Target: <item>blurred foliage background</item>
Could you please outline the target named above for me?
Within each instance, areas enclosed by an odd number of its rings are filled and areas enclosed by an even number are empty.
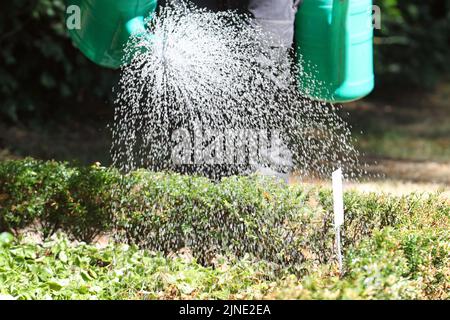
[[[376,75],[380,89],[393,84],[406,86],[414,86],[419,88],[432,89],[443,75],[448,75],[450,68],[450,0],[407,0],[376,0],[373,2],[381,8],[382,24],[382,29],[375,32],[375,59]]]
[[[13,122],[28,119],[45,119],[68,110],[79,111],[90,106],[108,103],[112,98],[112,88],[116,82],[118,72],[99,67],[89,61],[77,50],[73,47],[65,32],[63,0],[13,0],[0,3],[0,42],[1,52],[0,75],[0,117]],[[374,3],[380,6],[382,14],[382,29],[376,31],[376,54],[377,92],[391,86],[410,88],[414,87],[432,89],[435,84],[449,73],[450,41],[450,0],[410,0],[406,1],[394,0],[379,0]]]
[[[63,0],[13,0],[0,3],[0,44],[1,52],[0,75],[0,115],[14,121],[31,116],[35,118],[45,119],[56,114],[65,112],[69,108],[81,108],[85,105],[98,101],[103,102],[111,98],[111,89],[115,81],[114,77],[117,72],[99,67],[89,61],[76,49],[72,45],[70,40],[66,34],[64,17],[65,7]]]

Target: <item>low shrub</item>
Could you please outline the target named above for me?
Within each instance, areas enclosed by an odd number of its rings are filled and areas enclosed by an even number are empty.
[[[345,192],[344,198],[345,208],[345,222],[342,228],[342,242],[344,248],[350,248],[355,246],[364,239],[369,237],[376,231],[380,231],[387,227],[394,227],[415,225],[424,226],[438,221],[447,219],[450,214],[450,205],[437,194],[431,195],[411,194],[399,197],[383,194],[374,193],[362,194],[355,191]],[[320,202],[324,209],[328,214],[328,224],[331,229],[331,218],[333,207],[331,190],[319,190],[318,195]],[[332,252],[332,247],[323,247],[324,252]],[[327,259],[323,259],[322,262],[327,263],[332,256],[328,256]],[[333,243],[328,240],[327,244]]]
[[[103,168],[98,165],[83,167],[70,166],[66,163],[44,162],[31,159],[0,162],[0,231],[12,231],[16,233],[25,228],[35,227],[46,239],[58,230],[66,232],[72,239],[90,241],[103,232],[108,232],[121,241],[151,250],[169,253],[188,247],[201,264],[211,264],[218,255],[232,255],[240,258],[249,253],[256,258],[272,262],[280,266],[290,266],[297,274],[308,271],[301,266],[307,260],[316,263],[329,263],[334,260],[334,237],[331,196],[330,191],[316,188],[306,189],[301,186],[290,186],[275,180],[258,176],[224,178],[217,183],[202,177],[182,175],[168,172],[156,173],[143,170],[122,174],[113,169]],[[440,217],[449,215],[450,206],[436,196],[424,197],[413,195],[398,198],[384,195],[350,192],[345,194],[346,218],[343,233],[344,249],[352,248],[376,231],[389,226],[395,227],[413,224],[425,226]]]
[[[300,279],[295,276],[290,276],[280,281],[272,291],[267,294],[267,298],[286,299],[439,299],[446,300],[450,298],[450,232],[450,205],[436,196],[426,197],[415,195],[398,198],[383,196],[377,197],[373,195],[359,196],[360,200],[356,201],[357,193],[347,193],[346,200],[347,213],[344,231],[347,232],[344,258],[345,274],[340,278],[335,262],[310,267],[310,273]],[[350,232],[357,237],[348,237]]]
[[[267,298],[286,299],[440,299],[445,300],[449,299],[450,279],[450,237],[449,230],[448,217],[446,221],[439,220],[440,227],[423,227],[399,229],[390,227],[374,232],[372,237],[362,241],[356,246],[350,249],[345,258],[347,272],[343,277],[339,277],[334,265],[324,265],[314,270],[308,276],[298,279],[294,276],[287,277],[278,283],[276,288],[268,294]]]
[[[299,242],[306,230],[311,214],[304,201],[307,194],[299,189],[291,188],[283,183],[261,177],[229,177],[215,184],[206,178],[174,174],[138,171],[125,176],[127,185],[116,190],[121,196],[118,202],[121,206],[115,207],[118,235],[141,247],[168,253],[179,248],[189,247],[205,264],[217,254],[231,253],[239,257],[251,252],[256,257],[283,264],[293,264],[301,262],[303,258],[298,249]]]
[[[112,203],[114,202],[112,190],[120,183],[121,176],[116,170],[103,168],[98,165],[94,165],[90,167],[81,167],[77,168],[70,178],[66,201],[61,204],[64,208],[65,212],[59,215],[55,221],[59,222],[63,229],[77,239],[84,241],[90,241],[103,232],[110,231],[113,226],[113,216]]]
[[[60,204],[64,202],[63,197],[68,188],[68,180],[74,171],[62,164],[54,162],[42,162],[31,160],[24,161],[11,161],[3,162],[0,166],[0,230],[17,230],[29,226],[38,219],[43,223],[43,231],[45,235],[51,233],[51,222],[55,216],[64,215],[60,210]]]
[[[60,229],[67,231],[74,238],[88,242],[101,232],[111,229],[111,213],[110,208],[107,204],[111,201],[110,192],[114,179],[118,180],[119,174],[113,170],[108,170],[95,166],[84,168],[71,167],[66,163],[50,161],[45,162],[31,159],[14,161],[7,161],[0,163],[0,230],[16,232],[27,227],[35,227],[46,239]]]
[[[332,222],[332,199],[330,190],[287,185],[271,179],[255,176],[225,178],[216,183],[205,178],[171,173],[155,173],[142,170],[123,175],[117,171],[98,166],[76,167],[63,163],[26,160],[0,162],[0,231],[7,230],[20,234],[21,229],[34,227],[48,239],[41,245],[25,243],[4,233],[0,235],[0,293],[20,298],[169,298],[282,298],[323,299],[352,298],[375,299],[447,299],[450,285],[449,252],[450,205],[440,197],[413,195],[400,197],[352,192],[345,193],[346,219],[343,232],[346,273],[340,278],[334,260],[334,232]],[[112,245],[102,250],[82,243],[75,246],[59,236],[49,239],[58,230],[63,230],[73,239],[89,241],[102,232],[109,232],[132,246]],[[182,256],[181,252],[188,252],[188,263],[169,256]],[[16,285],[28,278],[26,287]],[[167,259],[160,256],[155,251],[166,253]]]

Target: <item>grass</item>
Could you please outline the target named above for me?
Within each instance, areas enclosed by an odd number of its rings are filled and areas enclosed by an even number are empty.
[[[417,92],[399,93],[393,92],[385,93],[385,97],[380,97],[355,102],[345,106],[349,112],[348,121],[352,124],[359,149],[368,155],[379,158],[390,158],[406,160],[437,161],[449,162],[450,158],[450,106],[448,102],[450,95],[450,85],[444,82],[433,92],[421,93]]]
[[[420,161],[428,160],[447,161],[450,159],[450,131],[446,137],[427,138],[413,135],[407,129],[403,130],[387,130],[381,134],[362,135],[357,138],[358,144],[358,148],[367,154],[397,159],[404,159]]]

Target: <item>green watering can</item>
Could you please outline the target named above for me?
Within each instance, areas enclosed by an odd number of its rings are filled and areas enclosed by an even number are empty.
[[[145,28],[144,19],[156,10],[157,0],[66,0],[67,14],[67,19],[73,18],[73,14],[80,14],[79,27],[68,27],[68,32],[74,43],[90,60],[102,66],[112,68],[119,68],[123,63],[124,47],[131,35],[144,32]],[[69,10],[74,7],[76,10]]]
[[[311,81],[310,77],[300,77],[300,86],[314,99],[335,102],[347,102],[361,98],[371,92],[374,86],[373,65],[373,53],[372,0],[303,0],[295,18],[295,34],[299,62],[306,74],[311,75],[315,81]],[[80,14],[79,28],[68,28],[69,34],[78,48],[92,61],[106,67],[117,68],[123,65],[124,47],[131,35],[145,32],[144,19],[156,10],[157,0],[66,0],[67,7],[76,6]],[[267,1],[261,1],[261,7],[267,6]],[[68,10],[68,18],[73,12]]]
[[[296,40],[297,53],[301,67],[307,75],[311,75],[314,81],[305,77],[300,77],[300,86],[314,99],[332,102],[347,102],[361,98],[370,93],[374,88],[373,53],[372,0],[304,0],[296,14],[295,36]]]

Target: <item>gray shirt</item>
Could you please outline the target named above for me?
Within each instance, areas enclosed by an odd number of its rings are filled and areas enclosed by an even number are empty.
[[[295,16],[300,0],[249,0],[248,8],[249,12],[253,15],[257,24],[266,32],[272,36],[274,42],[273,45],[276,46],[290,47],[292,45],[294,36],[294,28]]]
[[[213,11],[216,11],[228,9],[246,9],[255,19],[256,24],[260,26],[264,31],[272,37],[273,42],[273,46],[280,46],[288,48],[293,44],[295,15],[299,4],[302,0],[189,0],[199,7],[207,8]],[[164,0],[157,1],[163,4]]]

